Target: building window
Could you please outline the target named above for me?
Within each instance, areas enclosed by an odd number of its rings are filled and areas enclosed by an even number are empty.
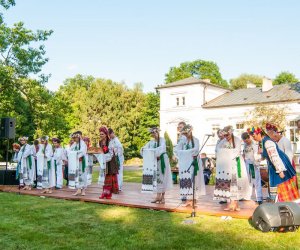
[[[176,100],[176,106],[179,106],[179,97],[177,97]]]
[[[293,143],[297,143],[299,140],[298,136],[299,131],[297,127],[297,122],[295,119],[294,121],[290,121],[289,124],[290,140]]]
[[[185,97],[182,97],[182,104],[184,107],[185,103]]]
[[[244,129],[244,124],[242,123],[237,123],[236,125],[236,129],[239,130]]]

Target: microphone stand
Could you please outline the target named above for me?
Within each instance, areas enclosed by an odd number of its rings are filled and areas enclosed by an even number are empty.
[[[193,198],[192,203],[192,210],[190,218],[191,217],[196,217],[195,200],[195,175],[193,170],[192,177],[193,189],[192,194]],[[211,135],[207,135],[207,137],[205,141],[202,145],[196,156],[193,157],[198,157],[204,147]],[[187,172],[191,173],[190,172],[190,170],[193,165],[193,161],[187,170]]]

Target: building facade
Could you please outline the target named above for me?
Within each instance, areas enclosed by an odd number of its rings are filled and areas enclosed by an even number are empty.
[[[246,130],[245,123],[247,113],[252,110],[258,105],[264,105],[280,107],[284,107],[287,111],[287,117],[288,123],[286,129],[285,136],[289,138],[293,144],[295,153],[300,151],[300,146],[297,136],[296,122],[300,117],[300,83],[290,85],[286,84],[273,86],[269,79],[265,79],[262,87],[257,88],[250,84],[247,89],[243,89],[231,91],[210,83],[208,80],[200,80],[192,77],[175,82],[156,87],[160,94],[160,127],[163,133],[166,131],[175,145],[177,141],[177,125],[181,120],[192,125],[194,129],[193,134],[203,143],[209,134],[215,134],[218,129],[231,124],[235,130],[235,135],[240,136],[240,134]],[[209,155],[213,155],[217,138],[217,136],[210,137],[202,152],[206,152]]]

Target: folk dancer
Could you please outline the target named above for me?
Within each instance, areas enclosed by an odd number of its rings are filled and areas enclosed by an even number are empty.
[[[257,143],[250,137],[249,130],[249,132],[244,132],[241,136],[241,137],[244,142],[243,156],[245,160],[248,175],[251,186],[255,188],[256,201],[259,205],[262,204],[263,200],[260,169],[261,154],[259,152],[259,147]]]
[[[93,161],[94,155],[90,153],[89,152],[90,146],[91,148],[90,142],[90,138],[88,137],[83,137],[83,141],[84,141],[87,147],[88,156],[87,169],[87,186],[91,185],[92,183],[92,179],[93,165]]]
[[[148,142],[141,150],[141,155],[143,156],[149,150],[153,152],[152,156],[148,163],[157,166],[153,171],[153,176],[155,185],[153,186],[153,190],[156,194],[156,198],[151,203],[165,204],[165,191],[172,189],[172,176],[171,169],[168,156],[166,152],[166,143],[164,138],[160,137],[159,130],[157,127],[152,127],[149,131],[153,139]],[[156,162],[158,164],[152,164]]]
[[[38,174],[37,167],[37,157],[36,155],[39,149],[39,140],[35,139],[37,140],[34,140],[33,145],[31,145],[32,154],[34,159],[35,167],[35,174],[36,172],[34,182],[34,187],[37,188],[37,172]]]
[[[56,138],[52,138],[52,142],[54,147],[54,151],[52,161],[52,166],[54,166],[55,172],[56,181],[56,185],[55,188],[57,189],[61,189],[63,186],[63,169],[64,161],[68,160],[67,159],[64,148],[61,147],[61,143],[60,139]]]
[[[100,149],[100,153],[102,157],[102,165],[106,166],[105,173],[105,178],[103,187],[103,191],[99,199],[111,199],[112,197],[112,193],[117,194],[119,193],[118,180],[117,176],[118,172],[118,166],[116,157],[114,155],[113,150],[109,145],[109,137],[108,130],[105,126],[101,126],[99,130],[100,134],[100,139],[99,143]]]
[[[118,177],[118,181],[119,191],[123,190],[122,189],[123,183],[123,173],[124,155],[124,150],[122,145],[118,138],[119,137],[116,137],[114,132],[110,127],[108,130],[110,140],[109,143],[109,147],[113,149],[113,152],[117,159],[118,164],[119,166]]]
[[[192,135],[192,125],[187,125],[183,127],[181,132],[186,139],[186,141],[179,142],[174,151],[175,155],[178,159],[179,163],[180,192],[182,202],[187,205],[191,205],[193,196],[193,184],[195,187],[195,198],[199,195],[205,195],[206,193],[203,171],[202,162],[199,155],[199,140]],[[193,175],[195,178],[195,183],[193,183]]]
[[[34,160],[32,156],[31,146],[27,143],[28,139],[29,138],[24,136],[19,138],[19,143],[20,141],[21,146],[20,150],[18,154],[18,158],[17,175],[19,176],[20,186],[24,186],[23,190],[31,190],[34,181],[35,175],[35,171]]]
[[[52,192],[52,188],[54,188],[56,184],[55,181],[55,169],[52,165],[51,162],[53,154],[52,146],[48,143],[49,138],[48,136],[44,136],[40,138],[40,142],[39,149],[36,155],[37,157],[37,165],[38,165],[37,169],[38,173],[37,182],[37,187],[42,189],[44,190],[40,193],[46,193],[51,194]]]
[[[244,161],[241,157],[241,140],[237,137],[233,135],[233,130],[232,126],[227,126],[223,129],[224,133],[224,139],[220,145],[217,154],[217,167],[218,171],[216,174],[216,184],[214,192],[214,199],[217,200],[222,199],[226,199],[230,201],[230,202],[224,210],[227,211],[240,211],[238,201],[241,199],[251,200],[251,191],[246,168]]]
[[[73,178],[71,179],[75,181],[75,188],[77,189],[76,193],[72,194],[75,196],[80,195],[85,196],[85,192],[87,187],[87,165],[88,161],[87,152],[87,148],[86,144],[83,140],[82,137],[82,133],[81,131],[77,131],[72,134],[72,138],[74,139],[74,143],[71,145],[68,157],[69,161],[69,164],[72,164],[75,166],[75,173],[71,173],[73,174]],[[71,153],[73,157],[70,159]],[[70,165],[69,166],[69,171],[70,169]],[[71,177],[69,180],[70,185],[70,181]]]
[[[293,159],[294,154],[293,152],[292,145],[289,139],[282,135],[282,132],[279,132],[277,127],[275,125],[268,123],[268,125],[269,129],[274,131],[275,132],[270,134],[270,138],[274,141],[277,142],[278,147],[287,155],[295,170],[297,173],[295,163]],[[298,185],[297,174],[293,177],[298,187]]]
[[[263,148],[262,156],[266,158],[268,165],[269,177],[270,191],[270,195],[271,199],[279,202],[290,201],[294,200],[299,199],[299,194],[296,182],[294,176],[296,176],[296,172],[289,158],[278,146],[271,138],[275,133],[273,125],[266,123],[266,135],[261,139]]]

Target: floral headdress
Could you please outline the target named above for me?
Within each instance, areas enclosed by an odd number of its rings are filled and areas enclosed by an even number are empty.
[[[20,149],[21,146],[19,145],[21,144],[15,143],[12,144],[13,149]]]
[[[19,138],[18,137],[18,141],[19,141],[23,140],[28,141],[28,137],[27,136],[23,136]]]
[[[248,128],[247,131],[250,135],[256,134],[256,135],[261,133],[262,131],[263,130],[259,127],[254,128],[256,127],[251,127],[253,128]]]
[[[266,130],[277,132],[278,130],[278,129],[275,125],[270,123],[266,123]]]

